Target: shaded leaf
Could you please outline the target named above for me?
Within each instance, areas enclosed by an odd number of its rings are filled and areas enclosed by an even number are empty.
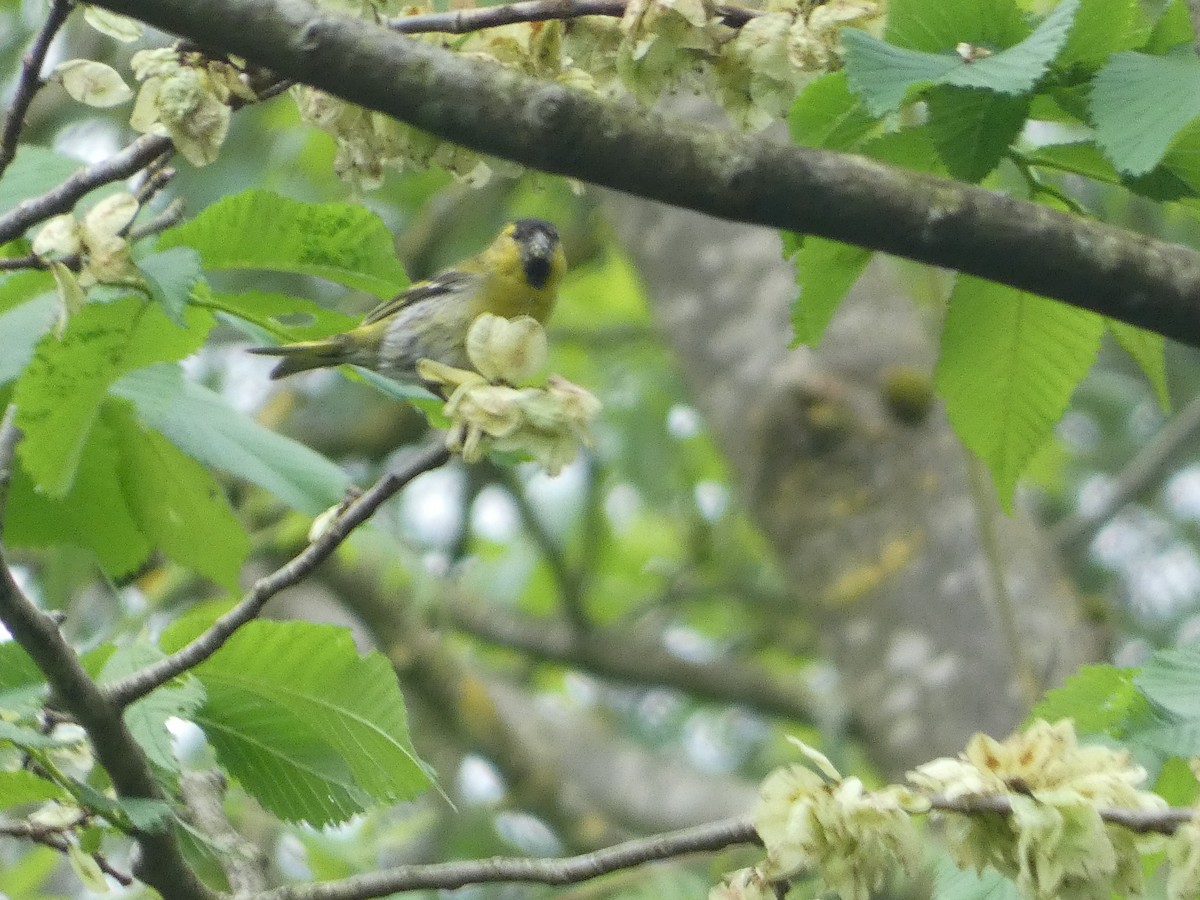
[[[123,373],[154,362],[181,359],[202,345],[212,318],[198,309],[189,314],[187,329],[172,324],[160,309],[132,296],[110,303],[89,303],[70,319],[61,339],[52,333],[43,337],[37,346],[34,357],[19,380],[13,398],[18,408],[17,423],[25,435],[17,450],[27,472],[48,495],[61,498],[72,485],[88,435],[107,387]]]
[[[1108,328],[1118,343],[1136,362],[1148,379],[1163,410],[1169,411],[1171,405],[1166,377],[1165,358],[1165,340],[1162,335],[1115,320],[1109,319],[1107,322]]]
[[[193,290],[202,277],[199,254],[189,247],[176,247],[140,259],[137,263],[152,297],[175,324],[184,327],[184,311]]]
[[[37,489],[21,464],[15,468],[7,511],[5,539],[11,546],[32,547],[72,544],[92,551],[104,572],[111,577],[120,578],[141,566],[151,553],[152,546],[133,518],[121,489],[116,437],[104,421],[98,420],[89,432],[72,487],[61,497],[51,497]]]
[[[815,344],[819,342],[838,305],[857,280],[873,255],[871,251],[858,247],[807,235],[793,259],[800,293],[793,303],[791,318],[797,344]]]
[[[1115,54],[1093,79],[1091,110],[1098,142],[1105,154],[1121,172],[1132,175],[1144,174],[1154,168],[1163,157],[1175,136],[1193,119],[1200,114],[1200,60],[1189,48],[1188,52],[1162,56],[1130,52]]]
[[[926,93],[929,131],[949,174],[956,178],[976,184],[994,170],[1023,129],[1029,110],[1028,97],[1011,97],[985,90],[938,86]]]
[[[220,395],[200,385],[185,380],[177,366],[153,366],[124,376],[113,388],[113,393],[134,402],[140,421],[158,431],[194,459],[263,487],[292,507],[312,515],[320,512],[340,501],[352,482],[338,466],[306,446],[267,429],[246,415],[232,408]]]
[[[826,74],[808,84],[796,99],[788,116],[789,131],[794,143],[837,150],[846,150],[854,146],[877,126],[877,121],[867,110],[861,98],[850,90],[844,70]]]
[[[0,809],[5,809],[24,804],[41,802],[54,799],[65,799],[68,795],[61,787],[26,770],[0,771]]]
[[[846,70],[850,86],[863,97],[872,113],[881,116],[899,109],[909,90],[937,84],[984,89],[1013,96],[1030,92],[1046,71],[1066,42],[1079,0],[1063,0],[1028,37],[1019,43],[992,55],[967,61],[953,51],[958,42],[969,40],[962,36],[942,47],[942,53],[911,50],[881,41],[860,30],[846,28],[842,33]]]
[[[105,415],[117,439],[120,481],[128,507],[143,534],[174,561],[232,590],[236,590],[241,566],[249,552],[249,538],[230,506],[223,491],[206,468],[179,450],[160,434],[138,422],[132,410],[124,401],[110,398],[105,408]]]
[[[1079,733],[1106,734],[1118,734],[1131,708],[1139,699],[1133,680],[1137,670],[1106,665],[1091,665],[1083,667],[1067,678],[1063,685],[1048,691],[1029,713],[1028,720],[1043,719],[1051,722],[1066,718],[1074,719]]]
[[[43,675],[27,652],[14,641],[0,642],[0,709],[9,713],[28,714],[40,708],[48,686]]]
[[[1177,649],[1161,650],[1155,653],[1134,680],[1136,687],[1157,707],[1183,719],[1200,722],[1200,646],[1194,645]]]

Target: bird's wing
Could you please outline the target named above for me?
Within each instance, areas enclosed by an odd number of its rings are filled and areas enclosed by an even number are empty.
[[[368,313],[359,325],[368,325],[381,321],[404,307],[442,297],[460,290],[478,276],[462,271],[454,270],[439,274],[432,279],[415,283],[391,299],[380,304]]]

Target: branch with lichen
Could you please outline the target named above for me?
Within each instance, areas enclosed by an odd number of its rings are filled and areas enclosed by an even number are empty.
[[[249,60],[276,73],[392,117],[455,144],[538,169],[726,218],[814,235],[960,271],[1086,308],[1196,346],[1200,339],[1200,252],[979,188],[845,154],[785,144],[756,136],[737,134],[636,109],[407,38],[375,24],[321,12],[303,0],[264,0],[251,4],[220,0],[102,0],[101,5]]]

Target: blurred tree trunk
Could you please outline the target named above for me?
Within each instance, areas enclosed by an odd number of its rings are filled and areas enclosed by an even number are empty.
[[[690,391],[730,460],[752,514],[772,542],[795,591],[798,615],[812,621],[840,676],[839,690],[876,763],[890,775],[961,747],[975,730],[1002,736],[1019,723],[1035,694],[1101,653],[1100,633],[1087,623],[1044,531],[1020,508],[1011,519],[998,512],[989,479],[956,440],[938,403],[923,414],[920,394],[929,388],[936,351],[930,326],[899,287],[887,263],[874,263],[843,306],[818,349],[790,349],[789,305],[796,293],[793,267],[782,260],[776,234],[611,194],[608,203],[622,239],[647,283],[657,325],[677,355]],[[919,377],[896,378],[899,369]]]

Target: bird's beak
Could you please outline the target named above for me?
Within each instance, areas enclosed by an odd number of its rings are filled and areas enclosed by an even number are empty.
[[[535,259],[549,259],[552,255],[554,249],[553,242],[548,234],[543,232],[539,232],[530,239],[527,245],[528,257]]]

